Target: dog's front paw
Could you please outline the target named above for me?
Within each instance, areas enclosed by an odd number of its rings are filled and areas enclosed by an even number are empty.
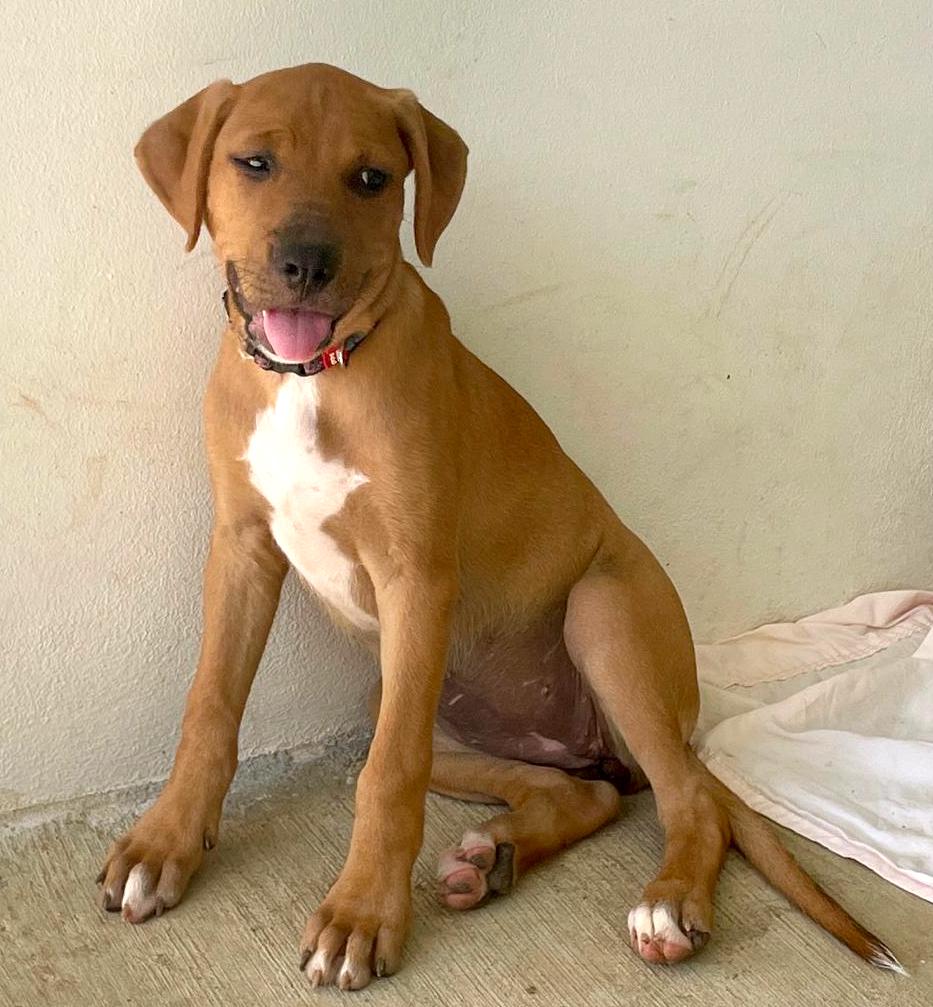
[[[407,880],[393,885],[378,877],[348,874],[345,870],[307,925],[302,939],[300,966],[314,987],[321,985],[335,985],[343,990],[358,990],[368,985],[372,978],[391,975],[399,968],[403,944],[410,924],[411,910],[410,886]]]
[[[201,862],[204,850],[213,848],[217,827],[207,827],[200,820],[192,821],[190,815],[164,796],[135,823],[131,830],[113,843],[97,880],[101,888],[100,903],[108,911],[121,911],[123,919],[132,923],[139,923],[176,905],[182,897],[191,877]]]

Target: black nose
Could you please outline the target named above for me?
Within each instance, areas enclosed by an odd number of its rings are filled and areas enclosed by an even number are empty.
[[[320,290],[326,287],[335,276],[339,262],[339,251],[333,244],[314,244],[294,243],[279,247],[276,257],[276,266],[288,285],[293,289],[303,291]]]

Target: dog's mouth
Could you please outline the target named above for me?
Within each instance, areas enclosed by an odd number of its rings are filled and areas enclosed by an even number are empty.
[[[337,319],[335,314],[304,307],[277,308],[273,307],[261,308],[253,305],[245,298],[233,264],[229,262],[226,271],[230,291],[239,311],[243,315],[247,331],[256,340],[271,359],[284,363],[300,363],[309,361],[330,342]]]
[[[252,314],[248,327],[251,334],[258,339],[273,358],[288,363],[304,362],[310,360],[330,342],[336,318],[331,315],[305,308],[287,309],[266,308]]]

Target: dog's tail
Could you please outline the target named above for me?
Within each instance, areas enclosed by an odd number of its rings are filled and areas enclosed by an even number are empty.
[[[882,941],[859,924],[802,869],[793,857],[783,846],[771,826],[715,777],[710,774],[715,783],[718,802],[728,816],[734,845],[761,874],[794,905],[871,965],[905,975],[906,971],[891,951]]]

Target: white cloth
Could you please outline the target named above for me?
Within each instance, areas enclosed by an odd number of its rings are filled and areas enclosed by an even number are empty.
[[[697,646],[702,699],[700,723],[694,740],[701,758],[716,775],[758,812],[836,852],[858,861],[901,888],[933,901],[933,592],[897,591],[862,596],[842,607],[791,623],[768,625],[720,643]]]

